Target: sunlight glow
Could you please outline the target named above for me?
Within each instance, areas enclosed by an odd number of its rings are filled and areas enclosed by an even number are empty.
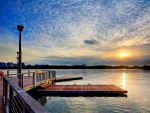
[[[124,72],[122,75],[122,88],[125,89],[126,87],[126,74]]]
[[[121,52],[119,55],[122,57],[129,57],[131,55],[129,53],[125,52]]]

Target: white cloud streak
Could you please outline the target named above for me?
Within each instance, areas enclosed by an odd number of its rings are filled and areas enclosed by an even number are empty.
[[[102,51],[100,50],[107,49],[118,48],[128,46],[134,46],[138,45],[149,44],[150,42],[150,1],[136,0],[132,0],[128,1],[126,0],[122,1],[114,0],[110,1],[102,0],[57,0],[47,0],[43,1],[40,0],[36,1],[26,1],[6,2],[4,5],[4,11],[6,7],[9,12],[6,16],[4,12],[0,12],[0,13],[4,19],[5,24],[0,27],[4,32],[0,32],[0,39],[6,42],[9,41],[15,45],[19,42],[16,41],[18,33],[15,26],[19,23],[24,24],[25,28],[23,32],[23,38],[22,42],[25,49],[25,53],[29,56],[30,47],[34,54],[41,56],[55,55],[53,54],[61,55],[65,54],[65,55],[70,57],[71,53],[75,55],[83,56],[90,52],[96,55],[100,54]],[[97,44],[91,47],[83,42],[86,40],[96,40]],[[2,39],[2,38],[8,36],[6,41]],[[36,55],[32,55],[30,56],[36,57]],[[30,59],[26,57],[26,61]],[[10,26],[6,25],[12,23]],[[6,34],[12,35],[10,36],[4,34]],[[12,4],[10,8],[10,4]]]

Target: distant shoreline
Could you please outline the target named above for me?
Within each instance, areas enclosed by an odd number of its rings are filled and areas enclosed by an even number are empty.
[[[84,66],[80,65],[70,66],[56,66],[58,65],[54,66],[39,66],[41,65],[35,66],[27,65],[26,67],[22,67],[22,69],[139,69],[150,70],[150,66],[147,66],[145,65],[141,67],[139,66],[131,66],[133,67],[125,66]],[[0,69],[17,69],[17,67],[0,67]]]

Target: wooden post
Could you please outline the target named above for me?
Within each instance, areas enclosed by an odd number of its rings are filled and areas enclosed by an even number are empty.
[[[42,80],[42,71],[40,74],[40,83]]]
[[[7,76],[9,76],[9,71],[7,71]]]
[[[33,75],[33,84],[35,87],[36,83],[36,72],[34,72]]]
[[[28,76],[30,76],[30,70],[28,70]]]

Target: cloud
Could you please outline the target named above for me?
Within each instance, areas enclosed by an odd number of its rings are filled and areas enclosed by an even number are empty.
[[[5,11],[11,11],[7,15],[1,14],[5,19],[3,20],[5,25],[1,24],[11,30],[12,32],[17,33],[16,26],[18,23],[22,23],[25,27],[24,31],[24,36],[23,41],[30,42],[28,43],[38,45],[56,46],[70,48],[80,48],[84,46],[82,41],[92,38],[99,42],[99,48],[115,48],[125,46],[140,45],[150,43],[150,38],[148,37],[149,33],[150,21],[149,23],[150,18],[150,14],[149,1],[145,2],[130,0],[132,1],[118,1],[120,2],[114,0],[109,2],[102,1],[86,0],[71,0],[69,3],[67,0],[47,1],[42,2],[39,0],[37,1],[28,2],[20,1],[19,3],[15,2],[9,2],[3,5],[8,9]],[[11,4],[11,7],[7,7]],[[9,25],[9,23],[13,23]]]
[[[47,56],[45,57],[41,57],[36,60],[38,60],[42,62],[40,63],[44,62],[51,65],[56,65],[54,64],[59,65],[71,65],[75,64],[76,65],[80,65],[84,64],[91,65],[96,62],[99,63],[97,62],[101,62],[99,58],[95,57],[85,56],[73,56],[75,57],[71,56],[72,57],[66,56]]]
[[[84,40],[84,43],[87,44],[91,45],[100,44],[95,40]]]
[[[136,0],[124,1],[120,1],[112,0],[108,2],[105,0],[97,1],[99,0],[53,0],[49,1],[49,0],[42,1],[40,0],[27,2],[22,0],[15,2],[13,1],[5,2],[1,0],[2,5],[0,8],[0,16],[1,14],[0,23],[0,41],[7,44],[12,42],[14,45],[18,45],[18,31],[16,27],[18,24],[22,24],[25,27],[22,33],[22,45],[25,49],[26,61],[29,60],[27,57],[30,53],[31,49],[36,55],[32,55],[32,57],[36,58],[36,56],[61,55],[65,54],[65,55],[70,57],[74,55],[79,56],[85,56],[90,53],[93,55],[98,55],[98,52],[102,52],[112,50],[117,48],[143,45],[150,43],[150,39],[149,35],[150,31],[150,1],[140,1]],[[88,45],[96,45],[91,47]],[[3,44],[3,49],[5,46]]]

